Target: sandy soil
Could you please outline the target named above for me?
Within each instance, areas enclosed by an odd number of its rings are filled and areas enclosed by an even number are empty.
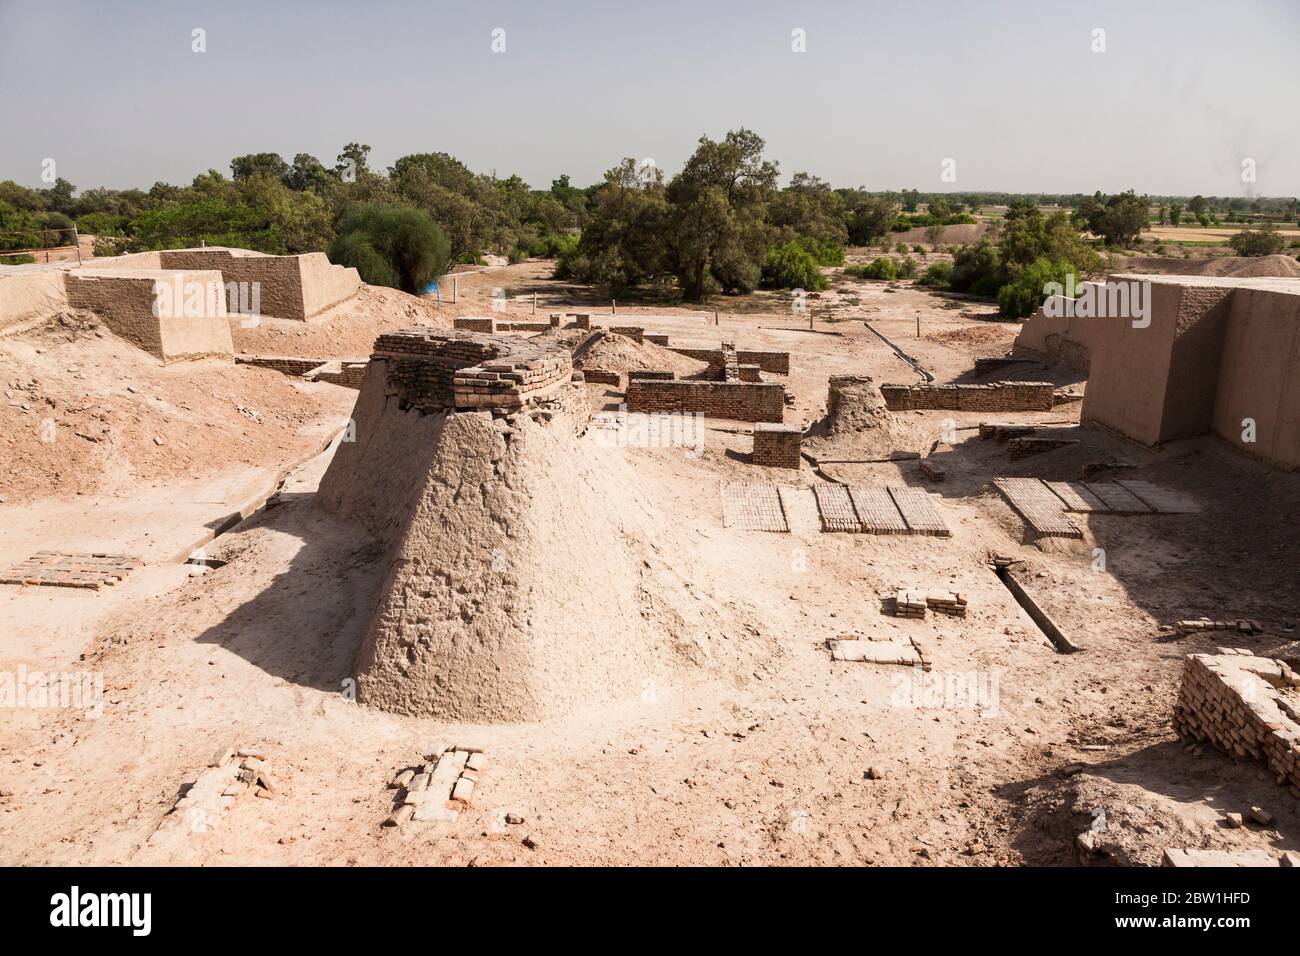
[[[1269,470],[1206,438],[1148,451],[1093,429],[1076,429],[1077,403],[1037,416],[1064,421],[1081,445],[1011,463],[1003,446],[974,437],[978,416],[933,411],[894,416],[902,445],[928,449],[947,419],[957,419],[958,441],[935,452],[949,477],[936,491],[953,530],[952,539],[825,534],[802,522],[787,536],[723,528],[717,481],[731,478],[811,485],[813,472],[766,473],[751,466],[748,426],[712,420],[702,458],[677,449],[623,449],[655,503],[693,545],[702,589],[758,626],[770,652],[743,672],[650,687],[620,703],[541,724],[466,726],[396,716],[350,704],[344,693],[352,657],[379,585],[379,548],[365,533],[314,508],[311,497],[326,460],[317,458],[290,478],[276,505],[213,542],[209,553],[229,563],[193,577],[186,575],[103,612],[92,632],[39,650],[33,631],[5,639],[4,666],[36,658],[103,673],[106,699],[101,717],[66,708],[0,712],[0,862],[244,864],[834,864],[967,865],[1079,863],[1073,840],[1103,807],[1110,822],[1099,862],[1154,864],[1165,847],[1297,849],[1300,839],[1297,804],[1260,769],[1207,752],[1187,753],[1168,728],[1183,655],[1215,647],[1212,637],[1168,638],[1160,625],[1195,615],[1256,617],[1265,634],[1224,638],[1258,653],[1296,655],[1295,509],[1300,505],[1300,476]],[[733,313],[619,304],[616,319],[591,296],[547,279],[546,263],[528,263],[464,277],[457,309],[484,311],[495,287],[510,290],[510,312],[586,306],[598,324],[638,324],[685,339],[791,351],[789,421],[813,422],[824,412],[828,374],[865,373],[881,381],[915,382],[917,376],[860,323],[865,317],[944,381],[965,380],[977,355],[1003,353],[1018,326],[971,318],[972,308],[900,284],[850,283],[834,321],[793,314],[773,295],[765,312]],[[988,481],[1006,473],[1072,479],[1084,463],[1115,456],[1134,463],[1134,475],[1192,494],[1206,506],[1202,515],[1090,518],[1086,542],[1037,547]],[[273,800],[243,799],[211,825],[164,849],[148,841],[182,788],[229,738],[266,748],[281,791]],[[395,794],[385,784],[437,737],[483,746],[490,760],[471,805],[455,823],[382,828]],[[917,702],[906,669],[831,662],[824,641],[839,634],[917,636],[931,649],[936,673],[984,682],[992,697]],[[1084,651],[1058,655],[986,566],[990,551],[1024,559],[1027,584]],[[904,621],[884,615],[882,599],[897,586],[957,588],[970,596],[969,618]],[[915,461],[833,466],[834,477],[853,482],[923,484]],[[1225,829],[1221,812],[1264,805],[1278,818],[1272,828]],[[358,345],[337,330],[316,344]],[[1106,549],[1106,572],[1093,571],[1096,547]],[[594,403],[616,398],[593,386]]]

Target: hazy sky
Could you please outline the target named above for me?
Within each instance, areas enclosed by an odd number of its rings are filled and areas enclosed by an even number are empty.
[[[1156,194],[1289,195],[1300,193],[1300,55],[1300,0],[1095,0],[859,0],[788,2],[569,0],[513,2],[407,0],[194,0],[0,0],[0,178],[38,187],[44,158],[77,187],[185,184],[208,167],[229,174],[229,158],[248,152],[312,153],[329,165],[347,141],[368,142],[375,167],[410,152],[447,151],[477,171],[519,175],[538,188],[567,171],[576,186],[594,182],[622,157],[651,158],[671,175],[704,133],[715,138],[743,124],[763,135],[784,176],[807,169],[837,185],[930,190],[1113,191],[1129,187]],[[1242,183],[1242,159],[1254,159],[1257,182]],[[942,162],[955,159],[956,182],[941,181]],[[206,52],[192,52],[194,29],[206,30]],[[795,29],[806,31],[806,53],[791,51]],[[1105,30],[1105,52],[1092,52],[1095,29]],[[505,52],[491,50],[496,28],[504,30]]]

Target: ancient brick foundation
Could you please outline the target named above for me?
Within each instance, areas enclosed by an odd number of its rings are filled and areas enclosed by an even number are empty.
[[[800,447],[802,435],[802,427],[794,424],[757,423],[754,428],[753,439],[753,464],[771,467],[798,469],[800,465]]]
[[[644,340],[644,328],[640,327],[624,326],[613,326],[608,329],[609,332],[619,334],[624,336],[630,338],[638,344],[643,344]]]
[[[1197,654],[1187,656],[1173,720],[1174,730],[1184,738],[1207,742],[1235,759],[1249,759],[1266,764],[1279,784],[1287,786],[1293,795],[1300,798],[1300,677],[1284,662],[1243,653]]]
[[[619,372],[596,369],[583,369],[582,373],[586,382],[594,384],[612,385],[617,387],[622,385],[622,378]]]
[[[757,422],[782,422],[784,406],[784,387],[778,383],[761,383],[702,381],[661,381],[634,379],[628,382],[625,398],[629,412],[700,413],[710,417]]]
[[[492,334],[497,331],[497,319],[490,317],[457,317],[453,319],[454,329]]]
[[[572,379],[573,372],[570,353],[558,346],[464,331],[418,328],[379,336],[371,360],[388,362],[386,373],[387,395],[397,395],[403,407],[429,412],[450,408],[515,408],[533,400],[549,396]]]
[[[997,382],[983,385],[910,385],[886,384],[879,386],[888,410],[944,410],[984,412],[989,411],[1045,411],[1054,408],[1053,394],[1055,386],[1046,382]]]

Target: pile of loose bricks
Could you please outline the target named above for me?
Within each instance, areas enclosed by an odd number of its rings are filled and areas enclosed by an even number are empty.
[[[802,435],[802,426],[794,424],[756,423],[753,432],[753,446],[752,463],[757,465],[799,470],[801,461],[800,450]]]
[[[968,601],[964,594],[947,591],[928,591],[916,588],[897,589],[894,599],[895,616],[902,618],[922,619],[926,617],[927,609],[950,616],[966,617]]]
[[[231,745],[219,748],[205,768],[179,799],[150,840],[154,844],[176,831],[203,832],[242,795],[252,792],[258,797],[272,799],[280,792],[271,775],[265,751],[255,747],[239,747]]]
[[[116,585],[129,573],[143,565],[139,559],[121,555],[102,553],[83,554],[48,551],[40,551],[12,568],[0,573],[0,584],[47,586],[96,589],[106,585]]]
[[[1054,406],[1054,386],[1047,382],[1002,381],[986,384],[903,385],[899,384],[884,384],[879,387],[888,409],[892,411],[916,410],[993,411],[1050,411]]]
[[[480,748],[468,745],[448,746],[438,742],[426,753],[422,764],[400,770],[388,786],[398,791],[397,806],[384,822],[384,826],[399,826],[413,819],[418,822],[456,820],[461,810],[468,805],[480,775],[486,767],[486,757]]]
[[[420,328],[385,334],[376,339],[372,360],[388,362],[387,381],[388,394],[398,396],[404,406],[430,412],[450,408],[517,408],[532,400],[546,397],[574,378],[570,352],[557,345],[456,330]]]
[[[1178,701],[1174,708],[1173,729],[1184,739],[1208,743],[1236,759],[1252,759],[1266,764],[1279,785],[1286,785],[1293,796],[1300,798],[1300,690],[1300,676],[1283,661],[1255,656],[1246,651],[1222,649],[1220,654],[1193,654],[1186,657]]]

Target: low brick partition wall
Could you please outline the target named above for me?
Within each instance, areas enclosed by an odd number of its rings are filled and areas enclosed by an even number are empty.
[[[656,333],[643,333],[643,340],[663,347],[667,347],[669,343],[669,335]]]
[[[640,327],[624,326],[612,326],[607,329],[612,333],[619,334],[632,339],[638,344],[643,344],[644,340],[644,328]]]
[[[1235,759],[1249,759],[1266,764],[1279,784],[1287,786],[1292,796],[1300,797],[1300,677],[1285,662],[1241,653],[1195,654],[1187,656],[1173,719],[1174,731],[1185,739],[1207,742]]]
[[[498,323],[496,319],[491,317],[455,317],[453,321],[453,327],[458,330],[478,332],[491,334],[498,331]]]
[[[548,322],[525,321],[511,322],[498,321],[496,325],[496,331],[533,332],[543,332],[547,331],[553,326]]]
[[[884,384],[879,387],[888,409],[893,411],[906,410],[1007,411],[1050,411],[1054,406],[1054,385],[1044,382],[997,382],[981,385],[914,385]]]
[[[766,373],[785,375],[789,374],[789,352],[737,349],[735,354],[737,363],[744,365],[754,365]],[[720,349],[673,346],[667,342],[668,336],[663,336],[664,342],[656,341],[659,337],[646,336],[647,340],[663,345],[672,351],[690,358],[707,363],[709,367],[705,373],[711,377],[721,378],[725,373],[725,361],[724,352]]]
[[[738,380],[742,382],[758,382],[762,381],[759,366],[755,365],[739,364],[737,367]]]
[[[301,377],[311,381],[326,382],[356,389],[360,389],[368,363],[368,359],[332,359],[239,354],[235,356],[235,363],[273,370],[292,377]]]
[[[590,383],[607,385],[622,386],[622,378],[621,374],[615,371],[602,370],[598,369],[583,369],[582,372],[586,382]]]
[[[803,427],[793,424],[758,423],[754,426],[752,463],[756,465],[794,469],[799,469],[801,460],[800,449]]]
[[[387,361],[387,394],[398,396],[404,406],[428,412],[452,408],[513,408],[550,395],[573,378],[571,354],[561,346],[460,330],[416,328],[383,335],[376,339],[372,361]]]
[[[630,379],[624,398],[629,412],[700,413],[710,417],[756,422],[782,422],[784,406],[784,387],[778,383],[760,383]]]
[[[307,358],[280,356],[265,356],[241,354],[234,357],[236,364],[248,365],[263,368],[271,369],[293,377],[301,377],[325,364],[329,360],[320,358]]]
[[[362,386],[368,365],[368,360],[358,360],[348,361],[329,361],[306,375],[308,380],[328,383],[359,390]]]
[[[676,374],[671,371],[647,370],[631,370],[627,373],[630,381],[636,379],[662,381],[670,381],[676,379]]]

